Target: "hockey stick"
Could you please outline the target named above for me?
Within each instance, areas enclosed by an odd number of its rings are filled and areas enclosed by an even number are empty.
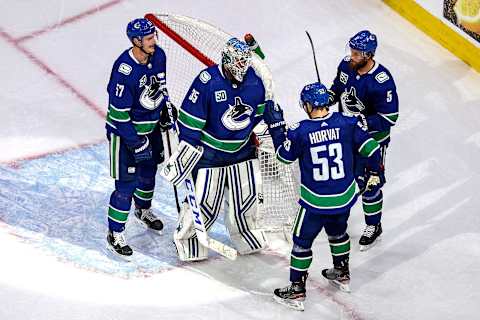
[[[170,157],[172,154],[172,150],[170,138],[170,130],[169,128],[166,132],[166,138],[168,153]],[[180,215],[180,206],[178,196],[178,191],[176,186],[174,184],[173,186],[174,194],[176,205],[178,215],[179,213]],[[173,119],[173,113],[171,108],[174,108],[170,102],[171,101],[167,101],[167,108],[169,115],[170,119]]]
[[[308,31],[305,31],[308,37],[309,41],[310,42],[313,54],[314,61],[316,72],[317,78],[319,83],[321,83],[320,77],[317,64],[315,50],[313,42],[311,37]]]
[[[221,242],[211,238],[209,238],[201,212],[196,199],[195,190],[195,186],[192,175],[190,172],[186,177],[184,182],[187,190],[187,198],[193,221],[194,221],[194,227],[197,238],[202,245],[210,249],[231,260],[235,260],[239,253],[235,249],[228,246]],[[178,195],[176,186],[174,186],[174,190],[178,214],[180,214],[180,207],[178,199]],[[167,147],[171,157],[171,146],[169,134],[169,130],[167,130]],[[171,117],[171,110],[174,106],[169,102],[166,103]]]
[[[178,191],[176,186],[174,184],[173,186],[174,194],[177,211],[178,214],[180,214],[180,206],[178,196]],[[172,153],[172,151],[170,139],[170,130],[168,130],[167,129],[166,134],[167,147],[169,155],[173,154]]]
[[[187,190],[187,197],[193,220],[194,221],[195,231],[197,238],[201,244],[231,260],[235,260],[237,258],[238,254],[237,250],[228,246],[221,242],[209,237],[204,223],[203,217],[200,211],[200,209],[196,200],[195,191],[195,187],[191,173],[186,178],[184,182]]]

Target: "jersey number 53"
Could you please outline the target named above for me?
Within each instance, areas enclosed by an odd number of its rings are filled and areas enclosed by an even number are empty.
[[[313,172],[313,177],[315,181],[326,181],[330,179],[337,180],[345,177],[344,166],[342,159],[343,155],[342,146],[339,142],[327,145],[322,145],[310,148],[312,162],[314,165],[320,165],[320,167],[314,167]],[[333,166],[330,165],[330,158],[332,160]]]

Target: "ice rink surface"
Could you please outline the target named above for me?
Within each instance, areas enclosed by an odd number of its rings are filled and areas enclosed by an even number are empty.
[[[2,58],[0,85],[0,240],[2,251],[0,262],[0,319],[25,320],[235,319],[354,319],[363,320],[436,319],[478,319],[480,295],[480,201],[478,196],[480,148],[480,75],[377,0],[297,1],[65,1],[0,1],[0,54]],[[242,257],[233,263],[213,254],[207,262],[188,264],[178,262],[171,239],[176,217],[171,188],[159,181],[153,208],[167,224],[162,236],[145,231],[130,220],[126,236],[136,251],[136,260],[130,264],[120,261],[105,253],[106,209],[113,183],[108,174],[108,151],[104,136],[104,117],[107,99],[106,86],[113,61],[129,44],[124,32],[127,21],[150,12],[170,12],[194,17],[207,21],[236,36],[252,32],[263,47],[276,82],[276,94],[289,122],[301,120],[306,116],[298,109],[298,93],[304,84],[316,81],[311,53],[304,31],[308,29],[314,38],[322,81],[330,85],[344,52],[347,38],[366,27],[378,35],[379,43],[376,59],[391,70],[397,84],[400,100],[400,117],[394,129],[387,159],[387,184],[384,189],[383,241],[367,252],[358,252],[358,240],[363,228],[363,217],[359,203],[352,212],[348,230],[352,238],[351,266],[352,294],[338,293],[321,279],[320,269],[330,266],[331,260],[325,234],[321,234],[314,245],[314,257],[307,289],[306,312],[296,312],[274,303],[271,298],[272,290],[288,283],[289,247],[285,241],[275,238],[265,253]],[[223,225],[219,222],[211,234],[227,242]]]

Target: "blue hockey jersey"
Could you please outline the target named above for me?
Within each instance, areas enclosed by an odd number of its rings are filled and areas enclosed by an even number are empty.
[[[354,159],[357,154],[367,157],[376,157],[378,162],[379,156],[379,144],[368,134],[355,117],[344,115],[338,112],[333,112],[322,118],[304,120],[289,127],[287,133],[287,139],[277,148],[277,159],[284,163],[289,164],[298,159],[301,173],[301,187],[299,204],[315,213],[328,214],[342,213],[352,207],[358,196],[358,189],[354,177]]]
[[[234,84],[224,76],[220,65],[215,65],[200,72],[193,82],[180,108],[178,117],[179,139],[185,141],[194,146],[200,146],[204,147],[204,153],[197,167],[219,167],[241,162],[255,157],[255,145],[251,138],[253,128],[261,121],[265,107],[265,87],[261,79],[255,72],[253,68],[248,69],[243,82],[239,85]]]
[[[366,117],[369,131],[374,138],[382,145],[388,144],[390,140],[390,128],[397,122],[399,111],[399,102],[395,83],[391,74],[384,66],[376,62],[372,69],[366,74],[360,75],[349,67],[350,58],[346,56],[338,66],[336,78],[334,80],[331,90],[335,93],[335,97],[339,104],[339,111],[351,114],[362,114]]]
[[[140,135],[145,135],[151,133],[154,129],[159,120],[161,110],[166,104],[166,99],[162,92],[166,85],[166,56],[164,52],[160,47],[156,46],[155,52],[151,57],[146,65],[140,64],[134,57],[131,49],[125,50],[114,63],[107,89],[109,97],[109,106],[106,121],[106,126],[107,134],[113,133],[123,138],[127,145],[134,145],[140,142]]]

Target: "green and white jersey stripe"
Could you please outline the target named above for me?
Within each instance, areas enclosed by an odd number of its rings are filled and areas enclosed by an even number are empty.
[[[178,121],[183,125],[188,128],[192,130],[201,130],[205,127],[206,120],[197,117],[192,115],[181,109],[179,111],[178,117]]]
[[[120,141],[120,137],[112,133],[110,135],[110,143],[109,147],[110,147],[109,151],[110,155],[110,174],[113,179],[119,179],[119,169],[120,165],[119,163]]]
[[[302,184],[301,189],[300,196],[302,201],[311,206],[318,209],[335,209],[344,207],[352,201],[356,195],[357,191],[357,185],[354,179],[347,189],[343,192],[338,194],[324,195],[319,195],[312,191]]]
[[[358,150],[361,155],[366,157],[370,157],[375,151],[379,149],[379,145],[377,141],[372,138],[369,138],[360,146]]]
[[[373,138],[379,143],[386,141],[390,136],[390,130],[386,131],[378,132],[372,132],[370,133]]]
[[[395,125],[399,115],[399,113],[397,112],[393,113],[387,113],[389,114],[379,113],[380,117],[381,116],[385,119],[390,123],[393,125]]]
[[[205,144],[214,149],[229,153],[233,153],[236,152],[246,145],[250,138],[250,134],[245,140],[225,140],[219,139],[208,133],[202,130],[201,141]]]
[[[154,132],[153,131],[155,127],[158,122],[158,120],[154,120],[152,121],[132,121],[138,134],[141,135],[146,135],[152,132]]]
[[[132,109],[128,108],[117,108],[111,104],[110,103],[107,115],[107,119],[110,119],[119,122],[127,122],[131,120],[130,117],[129,111]]]

